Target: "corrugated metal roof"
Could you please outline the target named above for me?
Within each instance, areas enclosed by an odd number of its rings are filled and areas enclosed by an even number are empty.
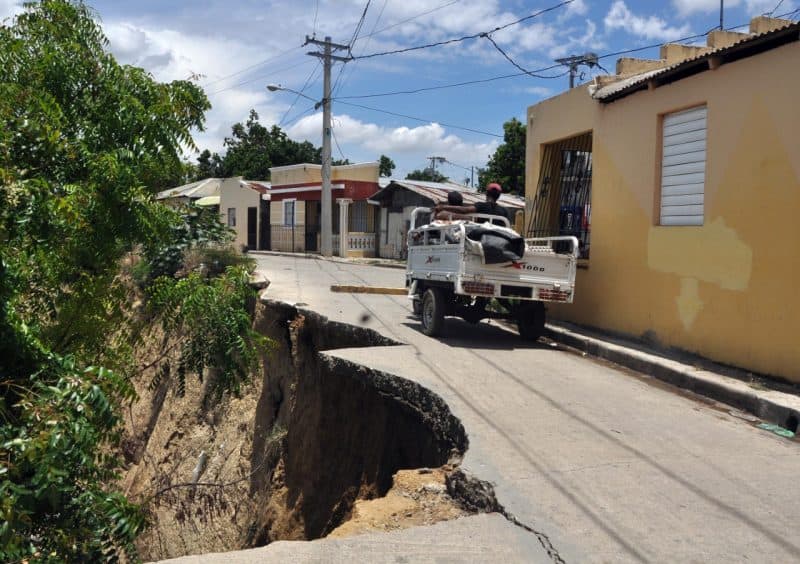
[[[471,205],[485,200],[485,195],[470,187],[454,183],[441,183],[412,180],[393,180],[390,184],[369,198],[373,200],[379,200],[399,188],[405,188],[417,194],[434,202],[446,201],[448,192],[457,191],[462,194],[464,205]],[[525,199],[503,193],[500,198],[499,203],[505,207],[520,209],[524,209]]]
[[[223,179],[217,178],[208,178],[159,192],[156,196],[156,200],[183,197],[194,199],[200,198],[208,196],[219,195],[220,189]]]
[[[605,103],[610,102],[646,88],[650,80],[656,80],[662,84],[674,81],[708,69],[707,60],[713,57],[723,57],[723,62],[728,62],[753,55],[799,39],[800,23],[794,22],[782,27],[758,34],[748,36],[728,46],[718,48],[663,68],[638,74],[603,87],[597,88],[592,92],[590,86],[590,93],[592,97]],[[731,56],[731,61],[724,61],[727,56]]]

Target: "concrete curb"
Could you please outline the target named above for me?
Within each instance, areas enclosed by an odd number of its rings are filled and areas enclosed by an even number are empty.
[[[324,257],[320,255],[307,253],[296,253],[280,251],[266,251],[261,250],[257,251],[248,251],[247,255],[281,256],[320,260],[357,265],[377,266],[386,268],[405,269],[407,264],[396,262],[389,262],[389,259],[367,258],[352,258],[330,257]]]
[[[800,417],[800,397],[793,394],[772,390],[755,389],[746,382],[660,356],[583,334],[571,328],[548,324],[546,328],[546,336],[555,341],[591,355],[651,376],[675,386],[721,402],[750,413],[766,421],[794,430]]]

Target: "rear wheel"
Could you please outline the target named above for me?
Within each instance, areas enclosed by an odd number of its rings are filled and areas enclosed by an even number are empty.
[[[524,339],[530,341],[537,341],[544,333],[544,329],[546,314],[543,302],[533,302],[522,306],[518,307],[515,313],[519,334]]]
[[[441,334],[444,322],[444,318],[446,307],[446,294],[441,288],[428,288],[423,295],[421,316],[422,326],[422,331],[425,335],[432,336],[437,336]]]
[[[422,314],[422,296],[418,295],[415,295],[412,300],[412,310],[414,315],[419,316]]]

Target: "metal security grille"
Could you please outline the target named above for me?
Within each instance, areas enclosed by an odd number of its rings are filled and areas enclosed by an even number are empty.
[[[532,218],[528,232],[528,237],[544,237],[564,235],[571,235],[578,238],[580,245],[580,258],[589,258],[590,242],[592,166],[592,133],[590,132],[568,139],[546,145],[543,153],[538,184],[532,207]]]
[[[703,225],[704,213],[704,189],[706,156],[707,107],[703,106],[666,115],[663,120],[660,225]]]

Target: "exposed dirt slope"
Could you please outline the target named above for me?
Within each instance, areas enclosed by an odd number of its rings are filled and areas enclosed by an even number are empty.
[[[430,522],[463,514],[442,490],[444,469],[428,474],[400,472],[387,506],[357,502],[386,495],[398,470],[425,467],[435,468],[457,461],[468,445],[463,428],[439,397],[415,383],[329,357],[318,351],[347,347],[394,344],[371,330],[332,322],[311,312],[299,312],[289,305],[266,301],[256,305],[255,327],[274,341],[274,347],[263,355],[263,370],[238,398],[228,398],[213,406],[204,400],[208,379],[200,386],[187,385],[185,397],[176,398],[168,380],[153,390],[147,390],[148,375],[140,384],[141,399],[129,413],[126,489],[135,499],[150,500],[153,527],[138,540],[143,560],[259,546],[275,540],[317,538],[332,533],[352,516],[354,505],[361,520],[350,531],[366,526],[380,528],[382,514],[386,517],[385,528]],[[412,501],[399,516],[400,498]]]

